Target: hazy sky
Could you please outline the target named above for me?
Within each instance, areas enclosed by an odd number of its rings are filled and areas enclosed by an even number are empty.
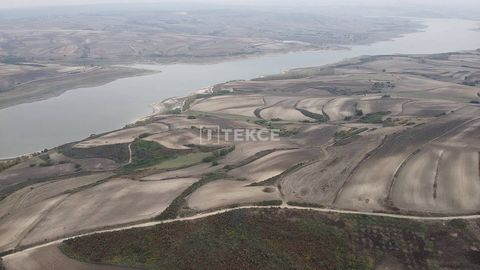
[[[479,0],[143,0],[139,1],[131,0],[0,0],[0,8],[15,8],[22,7],[45,6],[70,5],[89,4],[114,3],[132,3],[139,2],[160,3],[164,2],[201,3],[207,2],[212,3],[235,4],[262,5],[270,5],[272,4],[279,5],[279,3],[296,5],[303,4],[313,5],[332,4],[348,4],[371,5],[377,5],[381,6],[392,5],[406,5],[411,6],[415,5],[424,6],[461,6],[480,7]]]

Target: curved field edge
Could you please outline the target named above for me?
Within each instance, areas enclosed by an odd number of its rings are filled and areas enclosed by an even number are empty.
[[[448,266],[478,267],[477,251],[473,251],[470,246],[479,244],[471,229],[478,226],[479,220],[466,221],[454,220],[447,223],[428,221],[399,220],[393,218],[356,215],[327,214],[304,210],[280,209],[243,209],[208,217],[198,220],[184,221],[158,225],[150,228],[140,228],[115,232],[91,235],[64,241],[61,248],[68,256],[85,262],[153,269],[162,269],[166,268],[187,269],[194,265],[198,269],[237,269],[254,268],[261,265],[263,269],[373,269],[380,265],[399,266],[403,268],[423,269],[435,266]],[[446,233],[456,237],[443,237]]]

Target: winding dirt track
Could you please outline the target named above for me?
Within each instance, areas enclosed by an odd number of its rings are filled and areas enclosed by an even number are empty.
[[[403,219],[425,221],[446,221],[458,219],[480,219],[480,214],[473,215],[451,216],[439,216],[435,217],[403,215],[399,214],[393,214],[373,212],[364,212],[358,211],[340,210],[324,208],[301,207],[293,206],[284,205],[280,206],[246,206],[226,209],[195,215],[190,217],[186,217],[169,220],[150,222],[104,230],[100,230],[60,239],[46,243],[30,247],[23,250],[16,251],[3,257],[4,260],[8,262],[9,258],[14,258],[23,254],[31,252],[38,249],[57,245],[68,239],[101,233],[120,231],[129,229],[150,227],[162,224],[183,221],[195,220],[221,214],[242,209],[267,209],[271,208],[286,209],[309,210],[324,213],[336,213],[343,214],[362,215],[378,217],[383,217]]]

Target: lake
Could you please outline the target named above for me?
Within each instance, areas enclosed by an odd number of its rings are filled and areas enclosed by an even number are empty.
[[[420,32],[410,34],[391,40],[368,45],[351,46],[351,50],[299,52],[262,56],[211,64],[181,64],[146,66],[140,67],[163,71],[161,73],[145,76],[121,79],[105,85],[68,91],[60,96],[41,101],[19,105],[0,110],[0,158],[13,157],[85,138],[92,134],[96,134],[120,128],[135,120],[152,112],[149,104],[174,96],[182,96],[204,87],[231,80],[242,79],[249,79],[263,75],[274,74],[293,68],[315,66],[333,63],[349,58],[365,55],[394,54],[425,54],[480,49],[480,32],[472,30],[478,27],[478,22],[448,19],[426,19],[422,21],[427,27]]]

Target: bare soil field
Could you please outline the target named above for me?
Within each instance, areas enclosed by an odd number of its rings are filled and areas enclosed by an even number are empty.
[[[446,151],[442,157],[438,168],[436,200],[438,206],[430,211],[438,211],[450,213],[465,213],[478,212],[480,205],[480,198],[478,195],[480,191],[479,164],[479,153],[471,151],[460,151]]]
[[[343,208],[354,209],[383,210],[385,206],[385,202],[391,185],[397,172],[403,165],[406,160],[425,144],[461,126],[468,121],[467,115],[471,116],[474,111],[468,109],[445,117],[420,126],[414,129],[410,129],[390,137],[367,159],[363,161],[353,175],[349,178],[336,199],[336,205]]]
[[[56,197],[13,212],[1,218],[0,229],[0,251],[6,251],[15,248],[20,242],[51,210],[65,199],[68,195],[61,195]]]
[[[262,118],[267,120],[278,119],[289,121],[313,121],[313,119],[304,115],[299,111],[295,107],[299,100],[293,97],[288,99],[281,101],[271,106],[265,108],[261,110],[260,114]]]
[[[75,233],[118,224],[123,224],[152,218],[161,213],[171,202],[176,197],[185,189],[192,184],[198,179],[187,178],[162,181],[140,182],[124,179],[111,180],[103,184],[79,192],[71,195],[50,211],[34,229],[22,240],[21,245],[27,245],[42,242],[46,239],[52,239]]]
[[[410,116],[429,117],[434,117],[443,114],[449,113],[462,107],[464,105],[453,102],[446,101],[416,100],[417,101],[412,101],[404,104],[403,108],[402,115]]]
[[[257,187],[248,186],[248,182],[227,180],[218,180],[208,184],[200,188],[187,198],[187,206],[192,209],[199,211],[204,211],[210,209],[224,208],[229,206],[246,204],[267,201],[280,200],[280,194],[276,187],[271,187],[255,186]]]
[[[167,148],[174,149],[191,149],[186,145],[193,145],[191,144],[200,145],[201,143],[201,138],[198,130],[186,129],[181,130],[176,130],[157,134],[144,138],[144,140],[157,142]]]
[[[410,159],[400,171],[399,175],[395,181],[391,191],[391,200],[396,207],[406,210],[429,212],[438,211],[438,204],[440,200],[437,193],[439,172],[439,164],[444,154],[444,150],[437,148],[426,148]]]
[[[261,182],[278,175],[290,168],[303,161],[306,161],[315,157],[320,150],[310,149],[312,150],[304,149],[299,150],[286,150],[276,151],[268,155],[254,161],[246,165],[230,171],[231,175],[241,178],[245,178],[253,182]]]
[[[141,135],[144,134],[154,134],[163,132],[168,131],[168,127],[164,124],[158,123],[154,123],[144,126],[136,127],[124,129],[95,138],[78,143],[73,147],[80,148],[87,148],[107,145],[122,144],[131,143]]]
[[[195,111],[214,112],[218,112],[229,113],[227,110],[247,108],[254,107],[259,107],[265,105],[262,96],[245,96],[222,96],[214,97],[199,101],[192,105],[190,109]]]
[[[325,124],[323,125],[317,124],[300,128],[296,134],[290,138],[290,141],[296,144],[304,147],[321,146],[326,144],[331,141],[335,134],[338,129],[338,126]]]
[[[355,115],[355,106],[356,102],[354,98],[344,98],[340,97],[329,101],[324,107],[324,111],[331,121],[341,121],[348,117]]]
[[[159,123],[164,124],[170,127],[170,129],[188,129],[192,127],[199,127],[209,125],[212,123],[203,118],[196,117],[195,119],[190,119],[186,116],[170,116],[168,117],[163,117],[156,121]]]
[[[16,255],[10,257],[4,261],[5,267],[9,270],[35,270],[58,269],[81,270],[134,270],[135,268],[122,267],[98,265],[80,262],[72,259],[63,254],[56,245],[54,245]]]
[[[329,147],[323,154],[319,154],[316,162],[301,168],[284,177],[280,183],[282,192],[285,196],[285,199],[290,202],[310,203],[317,205],[332,205],[338,192],[349,176],[355,168],[369,152],[376,148],[382,142],[383,136],[375,135],[368,135],[349,144],[333,148]]]
[[[169,179],[182,178],[200,177],[203,173],[209,173],[219,169],[221,166],[213,166],[209,163],[203,163],[186,168],[175,170],[167,171],[159,173],[149,175],[140,179],[143,181],[160,181]]]
[[[1,189],[5,189],[11,186],[16,185],[29,180],[29,179],[42,178],[51,178],[73,174],[75,171],[74,164],[69,163],[65,164],[54,165],[46,167],[31,167],[24,163],[18,165],[4,171],[0,173],[0,185]]]
[[[362,111],[363,114],[367,114],[379,112],[385,112],[389,111],[393,115],[397,115],[402,113],[404,104],[410,100],[398,98],[383,98],[379,97],[377,98],[362,99],[357,102],[356,109]]]
[[[33,205],[38,204],[49,199],[74,190],[94,184],[114,175],[113,173],[107,173],[101,173],[58,180],[52,180],[47,182],[31,185],[17,191],[0,201],[0,218],[4,217],[20,209],[26,208]]]
[[[443,146],[451,147],[462,148],[466,150],[476,150],[480,152],[480,120],[476,120],[467,125],[463,126],[464,127],[458,129],[453,133],[448,136],[445,136],[435,141],[435,144],[439,144]]]
[[[282,149],[295,148],[296,145],[286,139],[282,139],[279,141],[275,141],[259,142],[261,141],[253,142],[239,142],[235,144],[235,149],[226,157],[222,160],[222,164],[226,164],[233,165],[249,158],[260,152],[269,150]]]
[[[333,98],[308,98],[302,100],[298,102],[297,107],[298,108],[302,109],[318,114],[323,114],[325,105]]]

